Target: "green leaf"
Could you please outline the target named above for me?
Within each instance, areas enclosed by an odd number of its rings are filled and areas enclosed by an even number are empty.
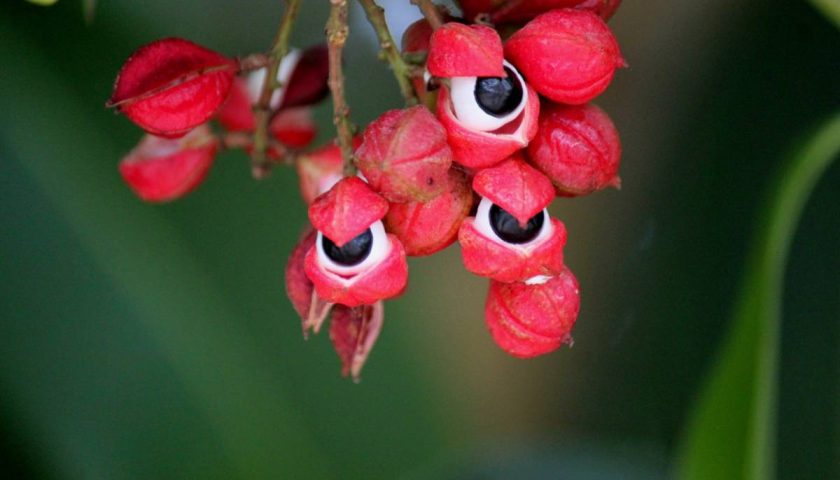
[[[833,22],[840,29],[840,0],[810,0],[813,5],[829,20]]]
[[[771,189],[762,209],[756,236],[737,300],[731,330],[684,433],[678,455],[678,478],[687,479],[725,478],[730,479],[770,479],[774,477],[775,455],[778,367],[783,279],[789,247],[806,200],[823,171],[840,152],[840,113],[823,124],[792,157]]]

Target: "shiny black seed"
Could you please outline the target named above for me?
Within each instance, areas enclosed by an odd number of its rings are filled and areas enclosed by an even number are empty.
[[[545,220],[545,215],[543,210],[530,218],[524,228],[520,225],[518,220],[509,213],[497,205],[493,204],[490,210],[490,224],[493,230],[503,241],[514,244],[521,244],[530,242],[538,236],[541,230]]]
[[[517,76],[509,67],[504,67],[508,76],[506,78],[494,77],[478,77],[475,88],[474,93],[478,105],[487,113],[494,116],[499,117],[509,114],[517,108],[522,100],[523,96],[523,88]]]
[[[370,228],[346,243],[340,248],[331,240],[322,234],[322,244],[325,254],[336,263],[343,266],[353,266],[359,264],[367,258],[372,248],[373,238]]]

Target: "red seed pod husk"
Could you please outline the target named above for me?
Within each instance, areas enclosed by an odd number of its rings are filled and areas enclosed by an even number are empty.
[[[329,92],[328,83],[329,64],[328,57],[328,47],[324,44],[319,44],[305,49],[302,53],[300,58],[287,83],[280,108],[284,109],[315,104],[324,99]]]
[[[219,110],[216,118],[219,122],[226,130],[234,132],[243,131],[253,131],[255,128],[255,120],[252,109],[254,100],[250,96],[245,79],[241,77],[236,77],[231,88],[227,98]]]
[[[549,353],[557,349],[564,343],[571,343],[571,331],[578,316],[580,305],[579,286],[577,280],[567,267],[559,275],[546,279],[534,279],[545,283],[504,283],[491,281],[485,307],[485,319],[487,327],[498,346],[513,357],[529,358]]]
[[[555,9],[568,8],[589,11],[608,21],[620,5],[621,0],[514,0],[495,10],[490,16],[492,23],[508,23],[528,21],[539,15]]]
[[[447,134],[447,139],[454,155],[455,162],[472,169],[486,168],[498,163],[518,151],[526,147],[537,132],[540,106],[538,95],[534,89],[526,84],[527,98],[525,108],[518,117],[500,129],[488,132],[484,132],[467,127],[458,120],[452,108],[450,94],[446,87],[441,88],[438,99],[437,115]]]
[[[436,29],[431,36],[427,61],[427,68],[430,74],[437,77],[506,77],[503,66],[504,54],[501,39],[495,29],[482,25],[469,25],[453,22],[449,22]]]
[[[284,145],[294,149],[303,149],[310,145],[317,135],[317,126],[313,118],[311,107],[294,107],[281,110],[274,116],[269,126],[269,131],[274,138],[279,142]]]
[[[237,68],[236,61],[181,38],[166,38],[143,46],[130,56],[118,74],[108,106],[113,106],[146,131],[155,135],[173,138],[182,136],[192,129],[210,119],[225,100],[231,87]]]
[[[335,350],[342,362],[342,376],[350,375],[357,383],[360,379],[361,371],[377,339],[382,328],[384,317],[384,303],[380,301],[370,305],[361,305],[353,308],[340,305],[336,305],[332,313],[329,335]]]
[[[429,110],[421,105],[405,109],[387,111],[365,129],[361,144],[355,153],[356,164],[374,190],[391,202],[428,201],[442,193],[446,185],[448,171],[452,163],[452,152],[447,142],[446,132],[441,124]]]
[[[343,168],[343,159],[341,150],[337,142],[333,141],[309,152],[300,155],[295,163],[299,181],[301,196],[307,205],[311,204],[315,198],[329,190],[342,178]],[[361,138],[357,136],[353,140],[353,148],[356,149],[361,142]]]
[[[472,189],[481,196],[487,198],[508,212],[523,225],[527,223],[529,219],[548,206],[554,198],[555,194],[551,181],[544,175],[524,161],[521,155],[515,155],[493,167],[480,170],[474,177],[472,183]]]
[[[309,226],[303,233],[291,253],[287,262],[285,272],[285,283],[287,295],[294,308],[305,324],[308,317],[312,299],[312,295],[314,288],[312,283],[306,275],[304,269],[304,262],[305,256],[309,249],[314,245],[317,234],[317,232]]]
[[[401,40],[402,52],[405,54],[428,52],[430,39],[434,30],[426,19],[420,19],[409,26],[404,33]],[[423,75],[415,75],[411,77],[412,84],[421,102],[424,103],[428,93],[427,88],[427,82]]]
[[[199,185],[204,179],[212,164],[219,146],[218,140],[206,125],[202,125],[180,139],[169,139],[148,134],[143,137],[137,146],[120,161],[119,170],[124,180],[141,199],[148,202],[167,202],[178,198],[188,193]]]
[[[621,153],[621,144],[617,130],[608,115],[595,105],[589,104],[581,106],[552,105],[543,107],[537,135],[528,147],[529,160],[537,168],[549,177],[561,195],[568,196],[584,195],[608,187],[620,187],[620,180],[618,176]]]
[[[330,190],[316,198],[309,208],[308,213],[311,224],[339,246],[343,245],[365,231],[370,225],[384,217],[388,211],[389,205],[385,199],[376,193],[362,180],[357,177],[347,177],[336,183]]]
[[[539,93],[556,102],[568,104],[582,104],[590,101],[604,91],[612,80],[616,69],[625,65],[616,40],[606,23],[592,12],[570,9],[559,9],[540,15],[514,34],[505,44],[505,57],[517,67]]]
[[[317,247],[310,248],[305,259],[305,272],[313,283],[317,294],[320,298],[327,302],[353,307],[372,304],[378,301],[399,296],[406,288],[408,277],[408,271],[405,251],[400,241],[393,234],[387,234],[388,248],[387,256],[381,261],[367,269],[351,276],[342,275],[331,271],[318,261]]]
[[[461,247],[462,258],[465,268],[474,274],[502,282],[520,282],[532,277],[542,275],[550,276],[559,273],[563,267],[563,251],[567,238],[566,228],[562,222],[554,218],[550,218],[550,229],[544,237],[524,245],[519,245],[504,243],[483,231],[477,226],[475,217],[468,217],[463,221],[458,234],[458,240]]]
[[[384,221],[387,230],[399,238],[409,256],[427,256],[442,250],[454,242],[457,237],[460,225],[468,215],[473,204],[473,195],[465,174],[454,169],[450,169],[446,189],[442,194],[427,202],[392,203]]]

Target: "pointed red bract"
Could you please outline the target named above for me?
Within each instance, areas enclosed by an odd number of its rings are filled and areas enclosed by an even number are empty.
[[[460,225],[469,213],[473,203],[473,195],[468,182],[464,174],[454,169],[450,169],[444,193],[427,202],[392,203],[384,221],[387,230],[397,236],[405,247],[408,256],[421,256],[430,255],[445,248],[455,241]]]
[[[568,106],[556,105],[545,108],[541,116],[538,134],[528,147],[530,162],[548,176],[561,194],[567,196],[584,195],[611,186],[616,187],[620,185],[618,170],[620,165],[621,147],[618,132],[607,114],[597,106],[589,104],[582,106]]]
[[[234,60],[180,38],[167,38],[146,45],[137,50],[122,67],[115,82],[113,94],[108,104],[115,107],[143,129],[152,134],[174,138],[184,135],[188,131],[210,119],[228,95],[237,67]]]
[[[523,225],[527,223],[529,219],[548,206],[555,197],[555,193],[550,180],[537,170],[526,163],[520,156],[515,155],[493,167],[480,170],[473,179],[472,188],[481,196],[489,199],[494,203],[512,215]]]
[[[357,165],[373,189],[392,202],[428,201],[442,193],[446,185],[447,173],[452,162],[452,152],[447,142],[446,132],[441,124],[429,110],[421,105],[412,108],[387,111],[365,129],[362,142],[355,154]]]
[[[383,302],[379,301],[372,305],[364,305],[352,308],[341,305],[337,305],[333,310],[330,326],[330,338],[342,364],[342,374],[346,376],[350,375],[353,380],[359,382],[361,371],[378,337],[383,325],[384,313]]]
[[[138,145],[121,160],[119,170],[124,180],[140,198],[148,202],[164,202],[176,199],[186,194],[195,188],[202,182],[213,162],[219,144],[207,125],[195,129],[188,135],[179,139],[169,139],[146,134]]]
[[[474,76],[497,77],[506,77],[503,66],[504,55],[502,43],[498,33],[492,28],[482,25],[466,25],[459,23],[449,22],[436,29],[431,37],[427,62],[427,68],[430,74],[437,77],[470,77]]]
[[[313,226],[337,245],[341,246],[366,230],[370,225],[384,217],[388,210],[389,206],[387,201],[375,192],[362,180],[356,177],[349,177],[341,180],[328,191],[317,198],[309,207],[309,219]]]
[[[559,9],[540,15],[514,34],[505,44],[505,54],[507,59],[516,66],[538,92],[556,102],[568,104],[584,104],[603,92],[612,80],[615,70],[625,64],[614,36],[602,19],[591,12],[571,9]]]
[[[485,318],[486,324],[494,340],[501,349],[513,356],[524,358],[539,356],[555,350],[564,343],[571,343],[571,331],[577,319],[580,305],[579,286],[577,280],[570,270],[566,269],[557,276],[547,279],[534,279],[545,282],[532,284],[491,282],[485,306]]]

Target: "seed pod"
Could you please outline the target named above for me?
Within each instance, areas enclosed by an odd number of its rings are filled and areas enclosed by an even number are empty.
[[[392,203],[384,220],[387,231],[397,236],[405,248],[407,256],[427,256],[442,250],[455,241],[460,225],[469,213],[473,203],[473,194],[465,175],[454,169],[450,169],[444,193],[427,202]]]
[[[269,131],[274,138],[280,143],[293,149],[303,149],[310,145],[317,135],[317,127],[313,118],[311,107],[294,107],[281,110],[274,116],[269,126]]]
[[[360,379],[361,371],[377,339],[382,328],[384,316],[384,303],[380,301],[370,305],[363,305],[351,308],[339,304],[333,309],[330,327],[330,338],[342,364],[342,375],[351,377],[357,383]]]
[[[580,304],[579,287],[577,280],[569,269],[565,268],[559,275],[552,277],[535,278],[529,283],[505,283],[491,281],[485,307],[485,318],[486,324],[494,340],[501,349],[513,356],[523,358],[529,358],[545,354],[555,350],[565,343],[571,343],[571,331],[578,316]]]
[[[299,179],[300,193],[307,205],[311,204],[315,198],[331,189],[342,178],[343,162],[342,152],[336,142],[333,141],[314,150],[299,156],[295,164]],[[361,142],[360,137],[354,137],[353,142],[354,150]]]
[[[219,143],[217,139],[206,125],[202,125],[180,139],[168,139],[147,134],[141,140],[138,145],[121,160],[119,170],[124,180],[141,199],[148,202],[167,202],[187,194],[201,183],[212,165]]]
[[[446,140],[446,132],[438,120],[423,105],[406,109],[388,111],[368,126],[364,132],[362,142],[355,154],[357,165],[373,189],[392,202],[428,201],[442,193],[446,185],[447,173],[452,162],[452,152]]]
[[[452,90],[442,87],[438,99],[437,116],[446,130],[448,142],[454,155],[454,161],[470,169],[480,169],[494,165],[527,146],[537,132],[540,103],[536,91],[522,79],[515,70],[511,69],[512,74],[506,77],[521,80],[521,99],[517,102],[495,102],[491,96],[486,104],[482,103],[481,95],[475,95],[475,88],[478,84],[479,77],[452,79]]]
[[[473,188],[481,197],[475,217],[466,218],[460,227],[458,236],[465,268],[472,273],[502,282],[516,282],[540,275],[554,275],[563,270],[563,250],[567,236],[565,226],[559,220],[550,218],[546,208],[555,196],[550,181],[519,158],[512,158],[497,166],[480,171],[473,180]]]
[[[569,9],[559,9],[540,15],[514,34],[505,44],[505,57],[518,68],[538,92],[556,102],[568,104],[582,104],[590,101],[604,91],[612,80],[616,69],[625,65],[617,43],[611,31],[601,18],[591,12]]]
[[[430,74],[437,77],[476,77],[480,76],[497,77],[505,76],[503,65],[504,55],[501,39],[495,29],[482,25],[466,25],[453,22],[449,22],[436,29],[431,37],[427,62],[427,68]]]
[[[115,107],[144,130],[155,135],[174,138],[182,136],[195,127],[210,119],[225,99],[231,87],[237,67],[234,60],[180,38],[168,38],[153,42],[140,48],[125,62],[116,79],[113,93],[107,105]]]
[[[298,242],[293,249],[287,262],[285,273],[285,283],[287,295],[296,311],[301,318],[303,334],[306,338],[310,330],[318,333],[323,322],[330,311],[331,305],[319,298],[315,292],[313,284],[306,275],[304,266],[306,253],[315,243],[318,234],[313,228],[307,227]]]
[[[545,107],[541,114],[537,136],[529,145],[528,152],[532,164],[550,178],[560,194],[567,196],[584,195],[610,186],[620,187],[620,180],[617,174],[620,165],[621,147],[618,132],[607,114],[595,105],[588,104],[581,106],[570,106],[554,105]]]
[[[407,266],[404,249],[396,236],[387,234],[381,221],[388,209],[388,202],[372,191],[365,182],[355,176],[340,181],[330,190],[316,199],[309,208],[309,219],[318,231],[316,243],[309,251],[305,259],[305,272],[314,285],[317,295],[326,302],[342,304],[351,307],[366,305],[401,294],[407,283]]]

